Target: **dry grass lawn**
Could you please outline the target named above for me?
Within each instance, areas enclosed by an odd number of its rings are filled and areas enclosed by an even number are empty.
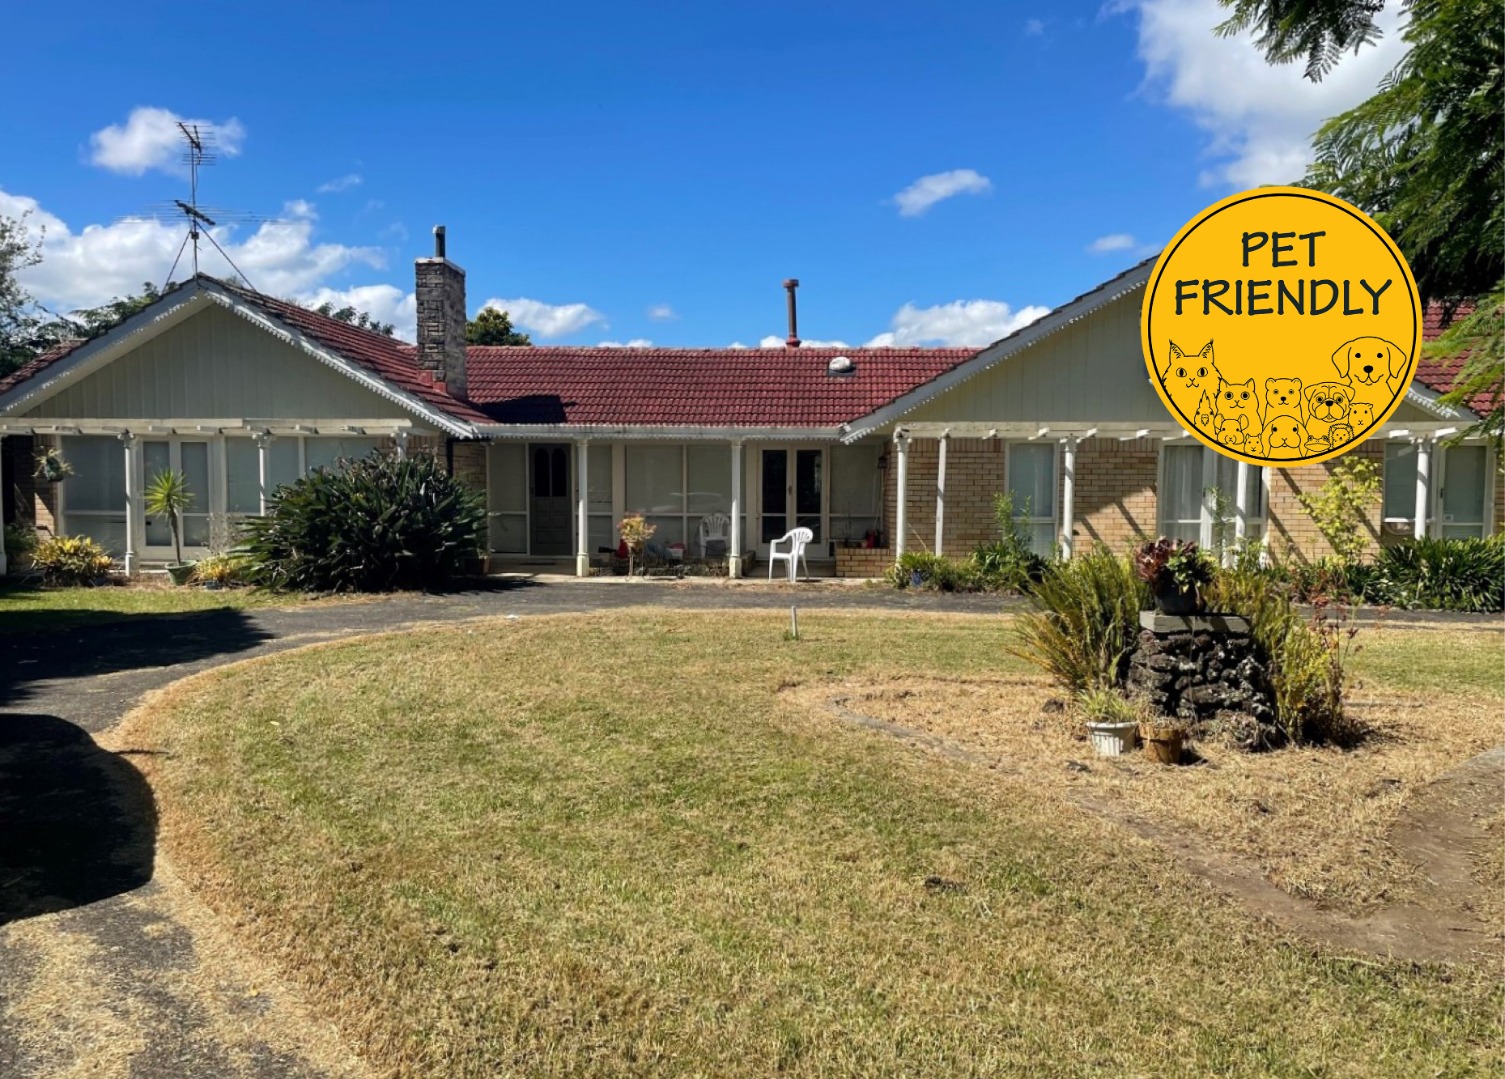
[[[805,613],[802,641],[782,641],[785,615],[636,610],[589,616],[534,617],[319,646],[202,675],[152,700],[131,718],[125,737],[168,754],[150,758],[167,851],[203,897],[294,978],[382,1073],[409,1076],[1080,1075],[1084,1074],[1405,1076],[1499,1071],[1501,988],[1492,971],[1350,959],[1288,940],[1181,872],[1159,849],[1072,808],[1061,786],[1065,757],[1083,757],[1057,717],[1038,712],[1045,690],[1004,654],[998,617]],[[1346,775],[1356,759],[1296,753],[1204,769],[1092,771],[1105,792],[1191,820],[1198,797],[1232,820],[1248,799],[1273,799],[1272,812],[1250,814],[1310,837],[1322,832],[1310,774]],[[907,726],[927,725],[1008,755],[1019,775],[927,756],[835,721],[813,702],[841,692]],[[1333,779],[1328,799],[1363,798],[1378,776],[1413,782],[1442,760],[1398,753],[1424,718],[1390,676],[1404,650],[1370,652],[1370,689],[1397,732],[1367,752],[1398,755],[1360,780]],[[1372,897],[1372,881],[1295,853],[1274,861],[1304,887]],[[1243,825],[1226,842],[1260,846],[1258,825]],[[1475,735],[1447,734],[1456,749]]]

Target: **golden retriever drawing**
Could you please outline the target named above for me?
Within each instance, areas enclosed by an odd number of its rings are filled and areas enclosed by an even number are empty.
[[[1360,337],[1347,342],[1334,351],[1332,362],[1341,379],[1351,383],[1354,390],[1353,401],[1369,403],[1380,411],[1388,406],[1400,388],[1400,380],[1409,363],[1409,355],[1389,341],[1375,337]]]

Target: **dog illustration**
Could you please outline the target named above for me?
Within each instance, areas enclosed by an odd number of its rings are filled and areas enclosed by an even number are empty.
[[[1374,422],[1374,407],[1371,403],[1354,401],[1350,406],[1349,421],[1355,431],[1360,432],[1367,430]]]
[[[1305,390],[1306,424],[1309,435],[1315,438],[1326,436],[1330,426],[1335,423],[1346,423],[1352,405],[1353,389],[1348,383],[1324,382],[1309,387]]]
[[[1337,447],[1353,440],[1354,434],[1353,428],[1348,423],[1333,423],[1328,430],[1328,436],[1330,447]]]
[[[1213,342],[1209,341],[1200,351],[1189,356],[1172,341],[1169,345],[1168,356],[1164,370],[1158,372],[1161,381],[1176,408],[1186,417],[1192,417],[1196,414],[1201,398],[1213,384],[1209,381],[1213,376]]]
[[[1409,362],[1409,355],[1387,340],[1374,337],[1360,337],[1347,342],[1338,348],[1332,356],[1333,365],[1342,379],[1352,383],[1355,402],[1366,402],[1382,410],[1393,400],[1399,387],[1399,381]]]
[[[1263,429],[1263,441],[1267,451],[1265,455],[1275,459],[1294,459],[1302,456],[1306,453],[1307,434],[1303,425],[1298,417],[1284,414],[1268,418]]]
[[[1302,384],[1300,379],[1266,378],[1265,383],[1265,407],[1264,416],[1265,424],[1277,416],[1290,416],[1304,423]]]
[[[1231,448],[1243,450],[1245,446],[1245,436],[1244,429],[1239,419],[1230,418],[1222,420],[1217,429],[1217,441],[1221,444]]]
[[[1214,408],[1208,394],[1204,392],[1200,398],[1194,418],[1196,426],[1205,431],[1210,432],[1216,430],[1214,423]]]
[[[1220,377],[1216,401],[1218,414],[1222,420],[1235,420],[1245,432],[1256,431],[1262,428],[1255,379],[1240,383],[1230,383]]]

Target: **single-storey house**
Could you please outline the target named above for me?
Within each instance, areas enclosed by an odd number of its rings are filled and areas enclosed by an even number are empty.
[[[787,346],[774,349],[467,347],[465,272],[446,257],[440,229],[435,254],[417,261],[417,344],[366,331],[225,281],[199,275],[101,336],[51,351],[0,381],[0,444],[6,521],[30,521],[41,533],[94,536],[132,573],[172,558],[168,527],[144,513],[142,489],[167,468],[183,471],[196,500],[185,521],[185,546],[197,555],[227,542],[237,518],[262,512],[275,488],[308,470],[378,448],[435,454],[487,496],[493,562],[571,561],[580,575],[616,546],[616,522],[639,511],[658,527],[654,542],[695,555],[706,518],[727,516],[729,570],[740,574],[793,526],[814,531],[810,560],[818,572],[875,576],[908,548],[959,554],[994,535],[992,496],[1012,491],[1037,551],[1068,555],[1097,540],[1118,546],[1157,533],[1210,540],[1221,489],[1236,532],[1308,559],[1325,547],[1296,497],[1323,482],[1328,465],[1267,469],[1238,464],[1204,448],[1173,422],[1148,382],[1140,354],[1139,307],[1153,259],[1134,266],[985,349],[801,348],[792,318]],[[1505,496],[1491,448],[1484,442],[1444,443],[1477,417],[1439,402],[1453,375],[1443,364],[1423,363],[1404,405],[1359,451],[1384,466],[1384,495],[1368,526],[1376,545],[1407,535],[1482,536],[1500,529]],[[74,473],[57,484],[33,478],[34,456],[56,449]]]

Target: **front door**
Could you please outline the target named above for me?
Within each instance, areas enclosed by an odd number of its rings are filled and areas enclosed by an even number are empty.
[[[765,553],[769,543],[796,527],[810,528],[814,535],[814,546],[824,541],[822,532],[824,449],[767,448],[761,451],[760,488],[761,504],[760,547]]]
[[[195,554],[211,546],[210,523],[215,491],[211,490],[210,444],[207,440],[167,440],[143,440],[141,446],[144,535],[145,557],[154,560],[172,557],[175,551],[171,524],[166,516],[151,516],[144,511],[144,498],[157,476],[169,471],[182,473],[192,502],[182,516],[181,543],[187,557],[191,548]]]
[[[562,557],[572,554],[571,505],[569,482],[569,446],[562,444],[533,444],[530,448],[530,483],[531,555]]]

